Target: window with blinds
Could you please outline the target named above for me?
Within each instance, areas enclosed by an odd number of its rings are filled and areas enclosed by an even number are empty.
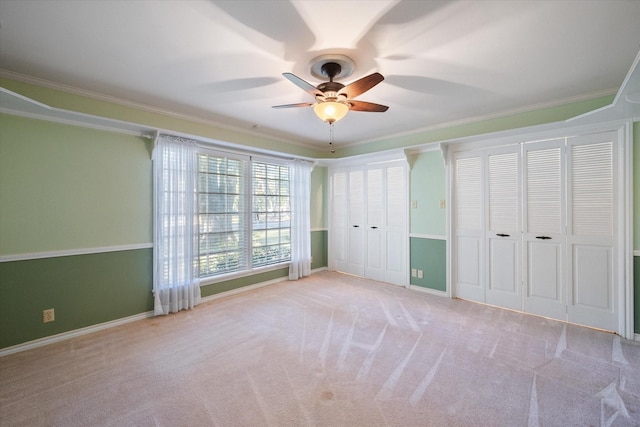
[[[252,267],[263,266],[283,262],[290,260],[291,248],[291,216],[289,167],[281,165],[258,162],[253,162],[252,167]]]
[[[247,269],[246,254],[246,223],[245,219],[247,215],[245,189],[245,161],[243,160],[204,154],[200,154],[198,169],[198,197],[199,219],[198,230],[199,236],[198,243],[197,269],[199,277],[205,277]]]
[[[248,158],[235,158],[217,154],[201,153],[198,158],[198,252],[195,260],[199,278],[232,273],[289,261],[291,250],[291,232],[290,175],[288,166],[252,161]]]

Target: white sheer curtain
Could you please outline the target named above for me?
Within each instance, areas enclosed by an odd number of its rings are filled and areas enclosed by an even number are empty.
[[[185,309],[192,308],[200,302],[200,289],[194,266],[194,254],[196,249],[197,219],[197,145],[195,141],[163,135],[159,135],[156,141],[153,153],[154,197],[154,272],[153,277],[154,315],[163,315]]]
[[[310,178],[313,167],[312,163],[300,160],[295,160],[290,167],[292,174],[290,181],[291,190],[291,260],[289,272],[289,280],[297,280],[298,278],[310,275],[311,271],[310,217]]]

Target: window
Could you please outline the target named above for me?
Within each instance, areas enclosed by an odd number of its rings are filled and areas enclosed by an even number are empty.
[[[291,218],[289,174],[289,166],[262,162],[255,162],[248,158],[240,157],[236,158],[207,152],[198,154],[198,252],[196,258],[196,274],[201,278],[236,272],[289,261],[291,257],[290,237],[291,233],[290,217]]]
[[[291,218],[289,174],[288,166],[254,162],[252,168],[252,266],[259,266],[288,261],[290,257],[291,228],[290,223]]]

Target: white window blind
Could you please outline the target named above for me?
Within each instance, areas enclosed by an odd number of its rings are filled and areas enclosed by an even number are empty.
[[[247,269],[247,241],[246,224],[245,161],[231,158],[205,154],[200,154],[198,160],[198,197],[199,219],[199,252],[197,258],[199,277],[205,277]]]
[[[258,162],[252,162],[252,266],[255,267],[289,261],[291,256],[291,214],[290,191],[290,172],[288,166]]]

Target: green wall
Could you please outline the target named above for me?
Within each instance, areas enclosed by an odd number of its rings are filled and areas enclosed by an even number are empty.
[[[323,166],[316,166],[311,175],[311,205],[310,226],[312,231],[311,235],[312,269],[316,269],[328,266],[328,231],[327,227],[328,221],[327,207],[328,187],[328,168]]]
[[[204,286],[201,287],[201,296],[204,297],[212,295],[237,289],[245,286],[277,279],[288,277],[288,268],[280,268],[282,269],[273,270],[249,276],[246,276],[235,279]]]
[[[142,249],[103,253],[58,257],[0,263],[0,348],[6,347],[41,338],[153,310],[153,300],[151,291],[152,275],[152,249]],[[42,323],[42,310],[55,308],[55,322]]]
[[[411,277],[410,281],[411,285],[414,285],[440,291],[446,291],[446,240],[410,237],[410,263],[412,269],[418,269],[423,271],[423,278]]]
[[[436,150],[413,155],[410,160],[411,167],[410,176],[410,198],[412,202],[416,201],[416,206],[411,205],[410,214],[410,233],[415,234],[423,234],[441,236],[446,236],[446,209],[440,207],[440,200],[446,200],[446,175],[444,159],[440,150]]]
[[[327,167],[321,166],[316,166],[313,170],[311,176],[311,192],[310,190],[311,204],[315,208],[311,209],[310,224],[311,229],[326,229],[328,222],[327,210],[328,184],[328,180],[327,176],[328,172]]]
[[[328,230],[320,230],[318,231],[312,231],[311,236],[311,243],[312,263],[311,268],[316,269],[328,266]]]
[[[410,218],[410,269],[423,270],[423,278],[410,276],[410,284],[440,291],[446,291],[446,241],[442,239],[436,239],[426,236],[436,236],[444,238],[446,234],[446,209],[440,207],[440,200],[446,200],[446,173],[444,160],[440,150],[434,150],[412,155],[409,160],[411,169],[410,174],[410,197],[411,201]]]
[[[640,334],[640,256],[634,256],[634,306],[634,331],[636,334]]]
[[[151,141],[137,137],[1,114],[0,119],[0,229],[0,255],[147,243],[152,242],[151,202],[152,198]]]

